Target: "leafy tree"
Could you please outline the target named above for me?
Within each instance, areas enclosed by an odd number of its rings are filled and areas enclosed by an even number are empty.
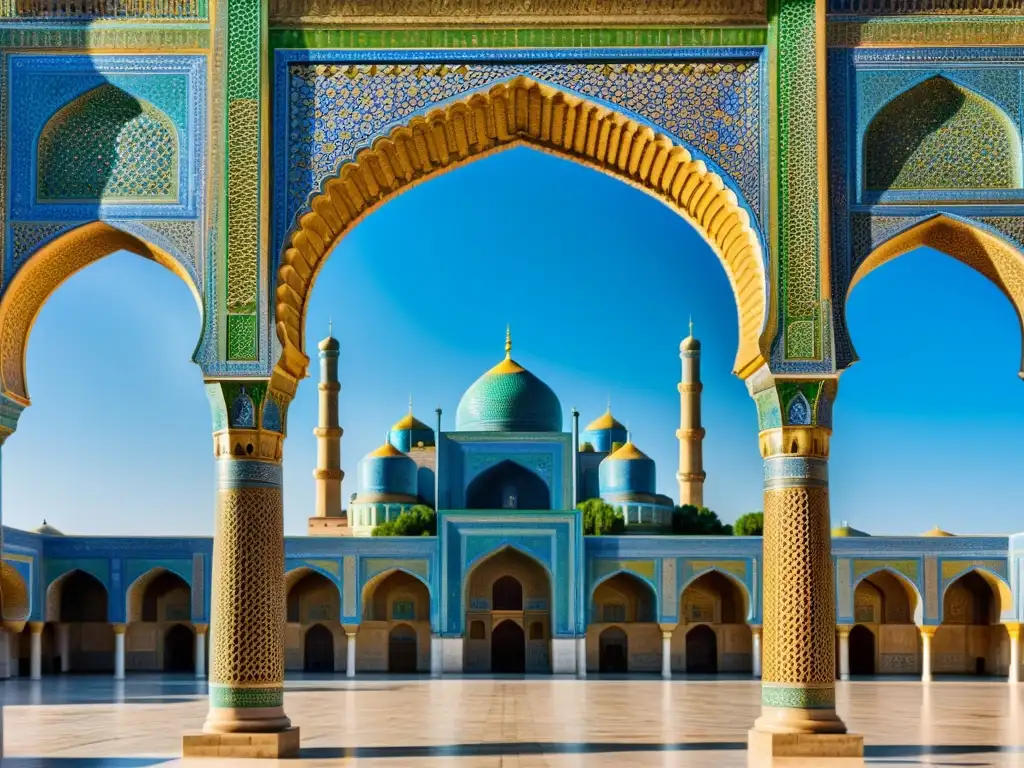
[[[372,536],[431,536],[436,535],[437,523],[435,511],[426,505],[415,505],[400,514],[397,518],[377,525],[372,532]]]
[[[762,536],[764,527],[764,516],[763,512],[751,512],[743,515],[737,519],[733,526],[733,534],[739,536]]]
[[[620,510],[608,504],[600,498],[593,498],[580,503],[577,508],[582,511],[584,535],[614,535],[623,533],[625,529],[625,518]]]
[[[723,524],[715,512],[705,507],[697,507],[693,505],[683,505],[674,509],[672,520],[672,533],[678,535],[732,535],[732,525]]]

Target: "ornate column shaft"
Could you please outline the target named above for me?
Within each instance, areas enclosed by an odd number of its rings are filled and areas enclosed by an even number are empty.
[[[217,477],[210,627],[209,710],[202,734],[187,734],[182,745],[186,756],[215,756],[230,748],[237,757],[286,757],[298,753],[298,728],[293,728],[283,709],[285,596],[282,475],[281,469],[287,400],[269,390],[265,381],[208,381],[207,390],[213,413]]]
[[[764,539],[762,713],[750,735],[750,749],[776,756],[862,756],[863,748],[861,737],[845,736],[846,727],[835,711],[835,651],[836,615],[829,507],[828,462],[832,405],[836,392],[836,380],[780,380],[762,372],[747,381],[758,407],[760,448],[764,461]]]

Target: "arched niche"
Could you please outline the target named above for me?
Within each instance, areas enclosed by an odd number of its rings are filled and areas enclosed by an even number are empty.
[[[96,576],[79,569],[73,569],[60,576],[48,585],[46,595],[46,620],[53,622],[91,622],[96,623],[109,621],[108,603],[109,599],[107,588]]]
[[[747,208],[716,174],[685,147],[616,111],[521,76],[397,126],[347,162],[310,202],[286,240],[276,277],[276,330],[283,349],[275,369],[277,385],[293,393],[298,381],[307,375],[309,360],[305,353],[305,321],[309,298],[318,272],[331,251],[351,228],[376,208],[417,183],[509,147],[524,145],[547,151],[610,174],[657,197],[678,212],[703,235],[726,269],[735,296],[741,337],[734,368],[743,379],[765,364],[774,329],[774,311],[770,311],[766,261],[759,237]]]
[[[864,184],[867,191],[983,190],[1012,189],[1021,187],[1021,139],[1013,122],[1000,107],[971,90],[942,76],[936,76],[923,81],[891,100],[872,119],[864,133]]]
[[[418,576],[399,568],[391,568],[369,579],[362,589],[362,619],[358,629],[357,656],[357,670],[377,672],[424,672],[430,670],[431,607],[429,586]]]
[[[868,594],[877,595],[876,603],[880,609],[870,618],[862,618],[855,615],[855,621],[862,623],[899,624],[912,624],[921,625],[923,621],[923,602],[917,586],[903,574],[889,567],[883,567],[860,575],[854,582],[855,610],[857,589],[869,590]]]
[[[657,623],[658,613],[657,595],[652,585],[634,573],[620,571],[604,578],[593,587],[590,597],[589,623],[586,640],[588,670],[614,672],[657,672],[660,668],[663,648],[661,629]]]
[[[95,201],[126,202],[177,202],[179,187],[179,136],[172,120],[163,112],[148,102],[136,98],[110,83],[105,83],[81,95],[58,110],[42,128],[37,145],[36,197],[41,202]]]
[[[863,575],[854,583],[854,617],[858,630],[856,638],[851,634],[849,640],[851,667],[862,671],[851,674],[915,674],[920,671],[920,644],[918,627],[923,620],[923,604],[916,586],[905,576],[890,568],[880,568]],[[852,663],[856,656],[857,664]]]
[[[722,623],[744,623],[748,617],[751,603],[749,592],[745,584],[731,574],[717,568],[712,568],[693,577],[683,588],[680,593],[680,617],[695,623],[707,621],[709,616],[707,608],[717,601],[717,606],[713,615]],[[699,611],[688,614],[683,610],[687,605],[686,600],[688,596],[695,597],[699,595],[705,597],[697,607]]]
[[[1001,613],[1013,606],[1011,590],[1003,579],[985,568],[974,566],[959,574],[946,585],[942,593],[942,621],[932,641],[933,672],[941,674],[1004,675],[1008,672],[1009,650],[1009,637],[1005,627],[999,621]]]
[[[671,665],[674,671],[695,673],[726,672],[749,672],[753,666],[753,643],[750,628],[746,623],[752,601],[746,586],[732,574],[718,568],[711,568],[694,576],[682,589],[679,596],[679,623],[671,639],[672,658]]]
[[[103,222],[91,222],[57,237],[31,256],[15,274],[5,289],[0,304],[0,392],[21,406],[28,406],[30,401],[27,383],[26,354],[31,329],[41,308],[56,289],[75,273],[106,256],[119,251],[127,251],[161,264],[180,278],[190,290],[201,314],[203,310],[203,301],[199,290],[181,263],[164,250]]]
[[[310,567],[300,567],[287,572],[285,577],[286,599],[286,622],[291,623],[312,624],[320,622],[340,622],[341,593],[335,583],[321,572]]]
[[[847,300],[854,289],[867,275],[883,265],[919,247],[929,247],[959,261],[987,278],[1007,297],[1013,306],[1024,338],[1024,258],[1017,247],[979,225],[965,219],[939,213],[895,235],[875,248],[856,268],[847,291]],[[1018,375],[1024,378],[1024,349],[1022,349],[1022,364]],[[843,321],[846,327],[845,304]]]
[[[656,622],[658,613],[657,595],[649,583],[632,573],[621,571],[604,579],[595,586],[592,592],[591,607],[591,623]]]
[[[162,567],[157,567],[144,573],[134,580],[127,590],[126,599],[126,617],[128,622],[191,622],[191,588],[187,580],[180,575]]]
[[[510,509],[547,510],[551,509],[551,492],[542,478],[517,462],[506,460],[500,462],[478,474],[469,484],[466,490],[466,509]]]

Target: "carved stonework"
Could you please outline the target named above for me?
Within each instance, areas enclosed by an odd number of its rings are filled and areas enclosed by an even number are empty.
[[[273,25],[306,25],[342,24],[346,26],[388,27],[430,25],[458,26],[463,25],[576,25],[599,26],[625,24],[656,25],[726,23],[764,23],[766,19],[766,0],[546,0],[539,2],[532,0],[270,0],[270,18]]]
[[[930,15],[1022,15],[1020,0],[829,0],[828,8],[829,14],[840,15],[871,16]]]

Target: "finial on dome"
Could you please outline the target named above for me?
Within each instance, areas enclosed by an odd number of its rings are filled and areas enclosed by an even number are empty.
[[[333,320],[332,316],[329,316],[329,330],[328,335],[330,338],[333,334]]]
[[[506,330],[505,351],[506,355],[506,359],[511,359],[511,354],[512,344],[511,337],[510,324],[508,324]]]
[[[607,397],[607,412],[610,413],[611,411],[611,398],[610,393]]]
[[[409,396],[408,405],[409,413],[412,414],[413,410],[413,396],[411,392]]]
[[[689,318],[689,336],[693,338],[693,326],[692,313]]]

